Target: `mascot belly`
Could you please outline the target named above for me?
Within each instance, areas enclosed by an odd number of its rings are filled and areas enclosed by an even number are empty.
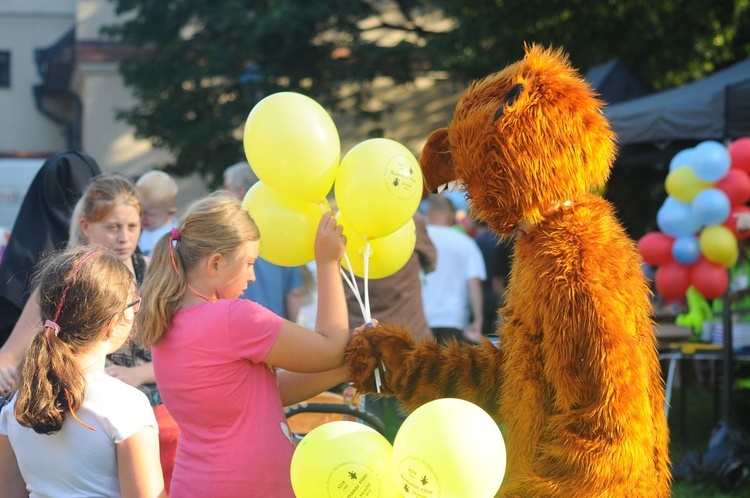
[[[410,410],[439,397],[459,397],[483,407],[503,429],[507,450],[507,471],[498,497],[622,497],[665,498],[671,495],[664,388],[653,325],[649,291],[634,243],[627,236],[608,201],[588,192],[606,182],[615,155],[614,136],[601,111],[601,103],[561,52],[530,45],[523,60],[472,84],[461,96],[449,127],[432,132],[420,160],[427,187],[432,191],[453,180],[461,184],[471,202],[472,214],[486,222],[492,231],[506,238],[518,233],[498,348],[486,340],[478,346],[413,342],[405,329],[385,322],[354,338],[348,349],[349,372],[358,390],[374,393],[374,369],[384,363],[383,393],[395,395]]]

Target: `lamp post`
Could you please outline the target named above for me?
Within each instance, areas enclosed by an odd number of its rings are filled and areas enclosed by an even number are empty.
[[[242,94],[244,102],[248,105],[250,109],[262,99],[264,95],[264,88],[265,76],[259,64],[255,62],[250,62],[245,68],[239,79],[239,83],[242,89]]]

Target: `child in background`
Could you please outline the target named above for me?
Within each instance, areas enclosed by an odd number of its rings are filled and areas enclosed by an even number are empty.
[[[290,480],[290,463],[295,446],[282,407],[304,400],[345,381],[344,350],[350,338],[342,278],[339,273],[339,261],[344,253],[346,240],[332,213],[322,215],[315,241],[319,300],[315,333],[282,318],[254,302],[239,297],[255,278],[253,265],[258,256],[260,234],[250,215],[240,207],[240,201],[226,192],[218,192],[196,202],[188,209],[179,227],[158,242],[143,290],[144,301],[137,327],[145,345],[152,345],[155,373],[163,398],[181,428],[180,447],[173,475],[170,496],[220,496],[225,497],[258,496],[294,498]]]
[[[22,361],[17,393],[0,414],[0,481],[7,496],[130,496],[149,497],[166,496],[159,461],[159,451],[156,420],[146,396],[136,389],[104,373],[106,355],[119,347],[129,336],[140,302],[132,274],[116,255],[102,248],[81,246],[54,255],[36,276],[35,283],[39,298],[39,326]]]
[[[158,170],[152,170],[141,176],[134,185],[142,207],[141,223],[142,229],[138,245],[144,255],[149,256],[158,239],[178,223],[175,217],[177,210],[176,206],[178,190],[177,184],[169,174]]]

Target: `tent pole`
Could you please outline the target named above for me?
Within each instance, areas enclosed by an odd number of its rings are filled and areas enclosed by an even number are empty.
[[[729,424],[732,420],[732,402],[733,380],[733,345],[732,316],[730,292],[728,288],[723,297],[723,310],[722,314],[723,320],[723,360],[722,364],[723,368],[723,392],[722,403],[724,420]]]

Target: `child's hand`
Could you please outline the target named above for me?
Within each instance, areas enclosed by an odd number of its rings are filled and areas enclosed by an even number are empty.
[[[339,262],[344,254],[346,246],[346,238],[343,234],[343,227],[337,224],[333,212],[329,212],[324,213],[319,224],[314,245],[315,256],[316,262],[320,263],[330,261]]]
[[[362,333],[365,333],[368,327],[376,327],[378,324],[378,320],[373,318],[372,318],[370,324],[366,323],[361,325],[353,330],[353,335],[358,335]]]

